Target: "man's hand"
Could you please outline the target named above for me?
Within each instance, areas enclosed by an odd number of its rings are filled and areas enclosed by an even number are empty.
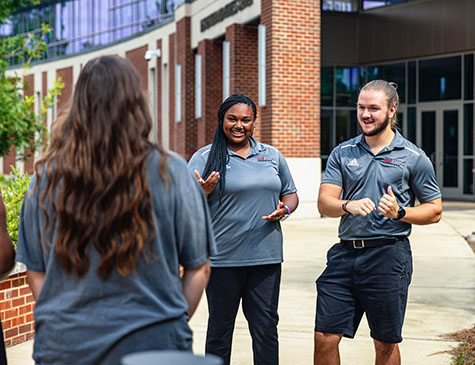
[[[194,169],[194,173],[204,192],[206,196],[207,197],[208,197],[210,193],[214,190],[218,182],[220,177],[219,172],[214,171],[210,174],[206,180],[206,181],[202,179],[198,171]]]
[[[373,212],[376,208],[375,205],[372,200],[368,198],[363,198],[365,199],[356,200],[352,200],[348,202],[346,206],[346,210],[350,213],[355,215],[359,215],[366,216]]]
[[[382,196],[378,206],[378,211],[380,211],[385,217],[392,218],[394,219],[398,217],[398,214],[399,206],[397,202],[396,198],[392,190],[391,186],[388,186],[387,193]]]

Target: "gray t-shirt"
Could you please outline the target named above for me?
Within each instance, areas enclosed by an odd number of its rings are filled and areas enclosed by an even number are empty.
[[[212,223],[217,246],[217,254],[211,257],[211,266],[218,267],[248,266],[279,263],[283,261],[281,225],[279,221],[267,221],[260,218],[273,212],[278,205],[280,197],[297,192],[285,158],[275,147],[258,142],[251,138],[251,149],[247,157],[243,158],[229,149],[230,160],[227,166],[225,189],[221,200],[216,189],[208,197]],[[203,173],[211,147],[210,144],[197,151],[188,163],[191,169]]]
[[[400,206],[414,206],[416,196],[421,203],[432,201],[442,196],[439,189],[432,164],[423,151],[405,138],[396,130],[392,143],[374,156],[363,135],[358,136],[340,144],[331,153],[322,182],[342,186],[342,200],[357,200],[369,197],[377,207],[380,200],[390,184]],[[411,224],[398,220],[391,219],[384,216],[377,210],[366,216],[346,214],[341,217],[339,229],[339,238],[347,240],[378,238],[397,236],[409,236],[411,231]]]
[[[200,186],[182,158],[171,153],[167,164],[171,182],[168,191],[159,173],[160,154],[155,150],[146,159],[148,184],[152,194],[152,212],[156,237],[154,244],[155,259],[151,257],[148,264],[141,257],[136,266],[137,273],[120,276],[115,268],[107,279],[97,274],[100,256],[94,248],[89,253],[90,265],[87,274],[79,279],[74,275],[67,275],[62,271],[54,253],[56,232],[53,232],[52,247],[43,252],[40,241],[45,219],[39,205],[39,195],[46,187],[46,178],[42,179],[40,187],[25,196],[21,213],[17,254],[17,261],[22,262],[32,271],[46,273],[43,286],[37,299],[34,313],[35,319],[35,335],[34,358],[37,363],[58,364],[75,363],[94,364],[115,344],[129,334],[172,319],[179,319],[187,316],[187,304],[182,292],[182,286],[179,274],[179,263],[186,268],[196,267],[205,263],[215,248],[206,200]],[[30,187],[34,186],[37,177],[33,177]]]

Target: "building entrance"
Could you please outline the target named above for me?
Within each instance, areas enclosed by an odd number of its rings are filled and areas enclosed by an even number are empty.
[[[439,185],[442,191],[443,198],[459,198],[463,195],[462,186],[463,171],[462,146],[462,105],[452,104],[439,104],[435,106],[419,106],[417,144],[422,148],[433,163]]]

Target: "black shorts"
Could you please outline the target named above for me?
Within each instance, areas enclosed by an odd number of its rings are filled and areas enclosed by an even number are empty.
[[[393,244],[372,248],[365,248],[359,249],[346,246],[340,243],[335,244],[327,253],[327,267],[316,282],[317,290],[317,306],[315,324],[315,331],[326,333],[341,334],[353,339],[364,312],[366,315],[371,332],[371,337],[379,341],[387,343],[398,343],[402,341],[401,334],[407,301],[408,288],[412,275],[412,256],[409,241],[406,237]]]

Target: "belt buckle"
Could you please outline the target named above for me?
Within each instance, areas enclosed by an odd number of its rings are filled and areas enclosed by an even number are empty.
[[[352,240],[353,244],[353,248],[357,249],[361,249],[365,247],[364,240]],[[356,242],[359,242],[357,241],[361,242],[361,246],[357,245],[356,246]]]

